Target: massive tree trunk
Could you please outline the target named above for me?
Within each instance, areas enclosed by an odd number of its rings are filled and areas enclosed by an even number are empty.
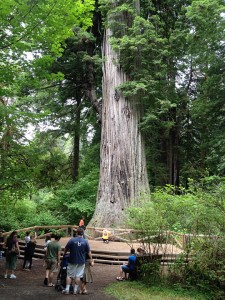
[[[141,106],[139,101],[134,97],[127,100],[117,88],[120,85],[129,80],[118,64],[117,54],[112,49],[109,41],[111,34],[110,29],[106,29],[103,47],[104,62],[103,69],[103,95],[102,122],[100,176],[96,207],[94,215],[89,225],[104,227],[123,226],[124,218],[124,209],[130,205],[131,201],[137,199],[141,192],[149,191],[143,138],[139,129],[139,123],[141,115]]]

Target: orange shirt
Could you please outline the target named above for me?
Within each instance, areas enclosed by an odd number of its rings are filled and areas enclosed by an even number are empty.
[[[82,226],[84,226],[84,220],[82,218],[79,223],[80,228]]]

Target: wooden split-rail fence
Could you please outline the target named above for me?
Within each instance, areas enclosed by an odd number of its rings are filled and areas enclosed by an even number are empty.
[[[188,244],[192,238],[200,237],[204,238],[209,236],[202,235],[186,234],[179,233],[172,231],[160,231],[154,235],[149,235],[149,232],[145,237],[145,232],[139,230],[129,229],[107,228],[111,232],[110,237],[110,241],[117,241],[129,243],[140,243],[145,240],[156,237],[156,238],[161,237],[167,241],[173,241],[173,244],[176,244],[179,248],[184,249]],[[20,229],[14,230],[19,234],[25,235],[25,232],[28,231],[35,232],[38,239],[44,238],[48,235],[56,233],[60,234],[65,237],[72,237],[78,226],[74,225],[54,225],[50,226],[36,226]],[[85,235],[87,239],[94,240],[102,240],[102,231],[106,228],[92,227],[87,227],[85,231]],[[11,232],[6,232],[2,235],[9,235]]]
[[[92,256],[95,262],[96,263],[100,264],[121,265],[127,263],[127,259],[130,254],[128,251],[121,252],[108,250],[98,250],[92,249]],[[182,256],[179,254],[173,254],[169,253],[171,254],[161,254],[149,255],[147,254],[143,256],[150,261],[154,261],[156,260],[160,261],[161,265],[165,265],[172,264]],[[39,259],[44,259],[45,252],[44,247],[45,246],[40,245],[36,245],[34,256],[34,258]],[[19,241],[21,256],[22,258],[24,254],[25,243],[23,241]],[[190,260],[190,256],[182,258],[184,263],[188,263]],[[64,248],[62,248],[63,252]]]
[[[152,249],[148,249],[146,256],[151,260],[159,259],[162,265],[167,265],[173,263],[178,259],[182,257],[183,263],[188,263],[192,259],[190,255],[184,257],[184,250],[188,245],[192,238],[196,237],[196,235],[186,234],[182,234],[170,231],[160,232],[159,234],[150,236],[149,234],[145,236],[145,233],[137,230],[129,229],[124,229],[106,228],[111,232],[110,239],[112,241],[124,242],[130,245],[131,247],[135,244],[140,244],[144,241],[151,238],[153,247]],[[23,241],[22,236],[24,236],[26,231],[35,232],[37,239],[43,239],[48,235],[55,234],[59,234],[65,237],[73,237],[78,226],[70,225],[59,225],[57,226],[35,226],[16,230],[21,239],[19,242],[21,250],[21,254],[23,257],[25,244]],[[108,250],[96,250],[92,249],[92,254],[95,261],[97,263],[120,265],[126,263],[129,255],[129,251],[120,252]],[[87,227],[85,231],[85,235],[87,239],[92,240],[101,241],[103,228]],[[43,259],[45,253],[44,246],[37,244],[34,257],[39,259]],[[175,247],[180,251],[173,253],[173,247]],[[167,250],[170,245],[173,245],[169,253]],[[7,232],[2,235],[8,236],[11,232]],[[161,244],[156,244],[160,242],[153,241],[159,239]],[[162,243],[164,244],[164,248],[162,250]],[[203,238],[206,236],[197,236]]]

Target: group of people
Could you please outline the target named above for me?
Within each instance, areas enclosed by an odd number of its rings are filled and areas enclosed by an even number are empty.
[[[72,288],[72,294],[87,294],[86,284],[90,281],[92,282],[92,275],[90,270],[90,266],[94,267],[94,262],[88,241],[84,237],[84,218],[82,218],[82,221],[76,231],[76,236],[71,238],[65,246],[63,256],[65,256],[69,252],[66,281],[65,289],[61,292],[66,295],[71,294],[71,286]],[[47,244],[46,249],[46,256],[45,260],[46,264],[46,273],[45,275],[44,284],[50,287],[54,286],[53,281],[54,271],[60,269],[60,259],[62,251],[61,245],[59,244],[60,236],[55,235],[55,240]]]
[[[16,267],[17,260],[20,255],[20,249],[16,231],[13,231],[6,240],[4,243],[4,239],[1,232],[0,239],[0,249],[1,255],[2,257],[2,253],[3,249],[4,249],[6,261],[5,262],[5,273],[4,278],[16,279],[15,271]],[[32,265],[32,261],[36,245],[36,235],[30,235],[30,232],[26,232],[25,240],[24,255],[23,270],[31,270]],[[10,272],[12,274],[7,274]]]
[[[76,236],[71,238],[65,246],[63,256],[67,255],[69,251],[65,289],[61,292],[66,295],[71,293],[76,294],[87,294],[86,284],[93,281],[90,267],[94,267],[94,262],[89,244],[85,237],[84,233],[85,229],[84,218],[83,216],[76,231]],[[45,242],[45,253],[44,264],[46,268],[45,274],[44,285],[51,287],[54,286],[53,282],[54,272],[60,271],[60,263],[62,251],[62,248],[59,242],[61,237],[57,235],[54,236],[53,242],[50,235],[47,235]],[[14,279],[17,277],[14,273],[18,256],[20,256],[20,249],[17,237],[17,232],[13,231],[7,239],[5,244],[6,260],[4,277]],[[31,270],[32,266],[32,260],[37,242],[36,241],[36,232],[33,236],[28,230],[24,238],[25,242],[24,253],[23,270]],[[136,266],[136,254],[134,249],[131,249],[131,253],[128,259],[128,264],[121,266],[117,280],[122,280],[127,279],[127,274],[135,270]],[[103,229],[103,242],[107,240],[110,234],[109,230]],[[0,258],[1,256],[1,252],[4,244],[4,240],[1,233],[0,236]],[[9,275],[9,270],[12,273]]]

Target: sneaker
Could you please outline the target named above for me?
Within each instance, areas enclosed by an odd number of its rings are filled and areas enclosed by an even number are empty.
[[[11,274],[10,277],[10,279],[16,279],[17,277],[13,274]]]
[[[7,275],[4,275],[4,278],[7,279]]]
[[[69,295],[69,291],[65,290],[62,290],[62,294]]]

